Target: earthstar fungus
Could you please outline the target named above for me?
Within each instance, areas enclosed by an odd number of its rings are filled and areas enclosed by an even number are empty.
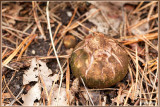
[[[97,33],[92,35],[93,34],[88,35],[85,39],[77,44],[71,56],[70,63],[71,69],[73,73],[74,76],[79,78],[82,77],[87,87],[92,88],[103,88],[110,87],[114,85],[118,82],[122,80],[124,78],[128,71],[127,71],[129,59],[127,54],[123,47],[115,40],[112,38],[108,37],[105,35],[101,33]]]

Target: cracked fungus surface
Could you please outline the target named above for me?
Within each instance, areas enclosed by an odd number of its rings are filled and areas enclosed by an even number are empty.
[[[82,77],[87,87],[88,86],[90,88],[104,88],[112,86],[123,79],[127,73],[128,63],[128,56],[124,49],[123,48],[118,42],[113,39],[106,36],[100,33],[97,34],[93,35],[86,36],[88,37],[84,39],[84,40],[77,44],[71,56],[70,63],[71,69],[75,77]]]

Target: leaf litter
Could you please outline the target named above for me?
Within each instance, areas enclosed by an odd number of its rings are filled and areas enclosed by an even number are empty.
[[[49,2],[50,25],[51,24],[50,28],[47,26],[46,9],[47,3],[37,2],[16,2],[12,3],[8,2],[4,2],[2,5],[2,56],[3,67],[2,68],[3,72],[2,85],[2,95],[9,95],[9,97],[3,97],[2,101],[4,105],[22,105],[26,106],[43,105],[57,105],[61,106],[78,105],[92,105],[92,100],[95,105],[100,105],[104,106],[109,105],[158,105],[158,95],[157,63],[158,51],[157,53],[158,39],[158,14],[157,2],[105,2],[88,1],[84,2]],[[122,88],[118,83],[113,87],[101,89],[89,89],[82,84],[78,79],[72,76],[72,71],[69,72],[70,76],[66,76],[67,64],[67,60],[74,49],[66,49],[63,45],[63,37],[66,35],[71,34],[75,36],[78,41],[81,41],[87,35],[94,32],[100,32],[116,39],[121,43],[124,44],[127,51],[131,59],[129,66],[129,72],[125,78],[121,81],[124,85]],[[61,76],[50,41],[48,30],[51,29],[54,36],[53,40],[54,42],[58,57],[63,70],[63,79]],[[33,35],[29,34],[38,34],[25,50],[24,48],[30,40],[29,39],[24,43],[25,38]],[[20,50],[24,50],[21,57],[17,58]],[[59,93],[59,87],[60,81],[62,81],[62,85]],[[20,93],[22,86],[25,87],[24,91]],[[21,43],[24,44],[17,50],[17,48]],[[12,53],[16,53],[13,57]],[[69,80],[69,83],[64,81]],[[28,64],[30,61],[30,67]],[[46,38],[46,40],[42,39]]]

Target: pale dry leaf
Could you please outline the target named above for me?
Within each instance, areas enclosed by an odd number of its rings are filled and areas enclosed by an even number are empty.
[[[101,106],[106,106],[106,102],[107,96],[104,96],[103,99],[105,99],[101,102]]]
[[[45,62],[44,62],[40,60],[35,59],[37,58],[33,58],[31,62],[31,66],[30,66],[29,70],[26,71],[23,76],[23,84],[25,85],[31,83],[29,82],[37,81],[38,83],[38,76],[42,76],[41,77],[44,82],[48,92],[50,92],[50,91],[52,87],[53,81],[57,82],[59,79],[59,74],[54,74],[53,76],[51,75],[52,73],[51,69],[48,68]],[[26,105],[29,102],[27,102],[28,100],[29,95],[33,94],[32,96],[34,96],[34,94],[31,92],[33,91],[29,92],[28,93],[30,94],[25,96],[28,98],[23,97],[25,98],[24,99],[27,103],[25,103],[23,104]],[[60,96],[64,97],[65,94],[63,93],[62,92]],[[57,87],[59,86],[55,87],[56,89],[56,93],[58,93],[58,89]],[[31,104],[33,103],[29,104],[29,105],[33,105]],[[60,98],[63,100],[65,99]],[[55,86],[57,85],[56,83]],[[36,91],[35,92],[36,94]],[[41,94],[41,91],[40,92]]]
[[[95,14],[93,17],[92,17],[88,19],[88,20],[94,24],[95,26],[96,24],[96,29],[94,31],[100,32],[106,34],[108,34],[109,25],[108,24],[100,13]],[[90,12],[87,12],[86,16],[87,16],[95,12],[96,11],[98,10],[95,8],[93,8],[88,11]]]
[[[34,101],[37,99],[40,100],[41,96],[41,88],[40,83],[36,83],[28,92],[28,93],[24,95],[23,93],[22,98],[23,102],[24,100],[23,106],[33,106],[34,105]]]
[[[38,81],[38,74],[37,63],[36,58],[33,58],[31,62],[31,66],[30,66],[29,70],[25,71],[25,73],[23,75],[23,85],[29,84],[31,81]]]
[[[108,35],[108,31],[107,29],[109,29],[109,27],[112,27],[112,31],[113,30],[118,32],[119,31],[119,27],[122,21],[123,21],[122,18],[123,20],[122,10],[121,10],[123,3],[119,3],[119,5],[117,2],[117,4],[113,2],[112,3],[108,2],[103,2],[91,1],[90,3],[97,7],[99,9],[100,9],[102,14],[101,15],[101,20],[103,17],[102,25],[104,24],[105,26],[102,27],[107,27],[105,29],[107,32],[106,31],[105,34],[107,33]],[[102,30],[105,28],[100,29]],[[98,16],[97,14],[96,18]],[[110,35],[113,36],[115,35]],[[101,32],[103,33],[105,32],[103,32]],[[100,25],[101,27],[101,24]]]
[[[134,83],[134,88],[130,94],[129,97],[132,101],[137,100],[139,95],[140,95],[140,84],[135,85]],[[136,87],[136,91],[135,89]]]
[[[34,103],[33,107],[34,106],[40,106],[40,104],[41,103],[38,102]]]
[[[142,35],[147,33],[149,29],[149,22],[147,22],[137,27],[133,28],[131,28],[131,32],[135,35]],[[131,24],[130,26],[133,26],[139,23],[140,23],[141,19],[140,15],[143,13],[139,13],[138,15],[131,14],[129,17],[129,20]],[[138,31],[137,32],[137,30],[138,30]]]
[[[78,92],[79,88],[79,79],[78,78],[74,79],[74,81],[72,83],[71,90],[74,92]]]
[[[123,98],[127,96],[127,93],[123,93],[119,96],[119,100],[118,101],[118,96],[114,98],[111,99],[112,101],[113,106],[115,102],[116,103],[119,102],[119,104],[125,103],[124,102],[125,99]]]
[[[61,88],[59,96],[58,106],[69,106],[68,100],[66,94],[66,88],[62,87]],[[56,83],[55,86],[54,86],[52,95],[51,104],[52,106],[56,106],[57,104],[57,99],[58,95],[59,87]],[[73,92],[72,94],[70,90],[69,92],[70,100],[69,102],[71,102],[74,98]]]
[[[65,88],[61,88],[59,95],[58,107],[59,106],[69,106],[67,99],[66,93],[66,89]],[[58,90],[58,85],[56,84],[53,90],[54,90],[53,93],[51,104],[52,106],[56,106],[57,102],[58,93],[59,89]]]
[[[43,62],[40,60],[37,61],[39,65],[40,65],[38,69],[39,69],[39,76],[40,74],[45,84],[48,91],[50,91],[50,90],[52,86],[52,82],[55,81],[55,82],[59,80],[59,74],[55,74],[52,76],[50,76],[52,73],[51,69],[48,68],[45,62]],[[58,75],[58,79],[57,77]]]
[[[38,81],[38,76],[40,75],[44,82],[48,91],[50,90],[52,86],[52,82],[55,81],[55,82],[58,81],[59,77],[59,74],[55,74],[52,76],[50,76],[52,73],[51,69],[48,68],[45,62],[44,62],[40,60],[35,59],[37,58],[33,58],[31,62],[31,65],[28,71],[25,72],[23,76],[23,83],[24,85],[28,84],[33,81]]]
[[[24,9],[21,7],[23,6],[21,6],[16,3],[17,4],[13,4],[13,5],[9,7],[12,9],[9,9],[8,14],[9,15],[11,15],[13,17],[18,17],[19,15],[20,10]],[[9,18],[8,23],[10,23],[14,25],[16,22],[14,19],[10,19]]]
[[[99,105],[99,101],[100,93],[99,91],[91,91],[93,92],[89,92],[89,94],[92,100],[95,105]],[[83,92],[82,93],[82,94],[87,101],[90,101],[89,97],[86,91],[85,91]]]
[[[143,24],[138,27],[131,29],[131,32],[135,35],[142,35],[147,33],[149,29],[149,23],[145,23]],[[137,20],[133,22],[134,24],[134,25],[140,22]],[[137,32],[137,30],[138,30],[138,31]]]

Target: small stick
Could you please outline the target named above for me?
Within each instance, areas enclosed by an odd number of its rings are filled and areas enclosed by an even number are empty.
[[[13,69],[11,70],[15,70],[15,71],[10,79],[7,84],[3,87],[2,92],[3,94],[5,92],[7,85],[8,87],[10,83],[13,79],[15,75],[18,70]],[[10,67],[10,69],[11,69],[11,68]],[[5,76],[4,77],[5,79]]]
[[[81,21],[79,22],[82,23],[94,15],[101,10],[99,9],[96,10],[96,11],[91,14]],[[78,26],[80,25],[76,22],[72,24],[68,29],[68,31],[73,29],[77,27]]]
[[[60,26],[61,26],[61,23],[58,23],[58,25],[54,33],[54,36],[53,36],[53,42],[56,36],[57,33],[58,31]],[[48,51],[47,55],[49,56],[53,50],[53,48],[52,49],[50,48],[51,50]],[[58,41],[57,42],[54,42],[55,45],[56,46],[56,44],[58,43]],[[51,46],[50,47],[51,47]]]
[[[118,92],[117,102],[117,106],[119,106],[119,104],[120,96],[122,92],[122,88],[121,86]]]
[[[70,30],[69,32],[75,36],[82,40],[84,39],[84,36],[83,36],[76,31],[74,30]]]
[[[8,47],[6,47],[4,51],[2,53],[2,60],[4,56],[8,49]]]
[[[158,33],[150,33],[152,34],[139,35],[136,36],[139,38],[135,38],[135,36],[132,36],[132,38],[129,37],[128,39],[130,40],[124,41],[118,41],[120,42],[124,42],[123,45],[127,45],[138,42],[143,41],[142,37],[143,38],[144,37],[149,40],[157,39],[158,37]]]
[[[39,59],[53,59],[57,57],[55,56],[48,56],[44,57],[36,57]],[[56,56],[59,58],[69,58],[70,55],[58,55],[60,56]]]
[[[2,36],[2,39],[8,40],[9,41],[15,45],[16,45],[16,42],[4,36]]]
[[[156,4],[157,3],[153,3],[150,9],[147,17],[148,19],[149,20],[152,14],[154,8]]]
[[[78,21],[77,23],[89,31],[93,32],[91,33],[97,33],[95,32],[81,23]]]
[[[58,23],[58,25],[54,33],[53,40],[54,40],[59,29],[61,25],[61,23]]]
[[[3,29],[6,31],[14,36],[15,36],[21,40],[25,40],[23,38],[14,33],[10,30],[8,29]]]
[[[141,1],[140,3],[132,13],[133,14],[138,10],[143,3],[145,1]]]
[[[46,86],[43,79],[42,78],[40,74],[39,77],[39,78],[41,82],[46,93],[48,103],[49,101],[50,103],[50,100],[48,96],[49,96],[48,93]]]
[[[70,74],[69,63],[69,59],[67,59],[67,65],[66,78],[66,93],[68,101],[68,104],[70,104],[70,100],[69,91],[70,86],[69,88],[70,84]]]

